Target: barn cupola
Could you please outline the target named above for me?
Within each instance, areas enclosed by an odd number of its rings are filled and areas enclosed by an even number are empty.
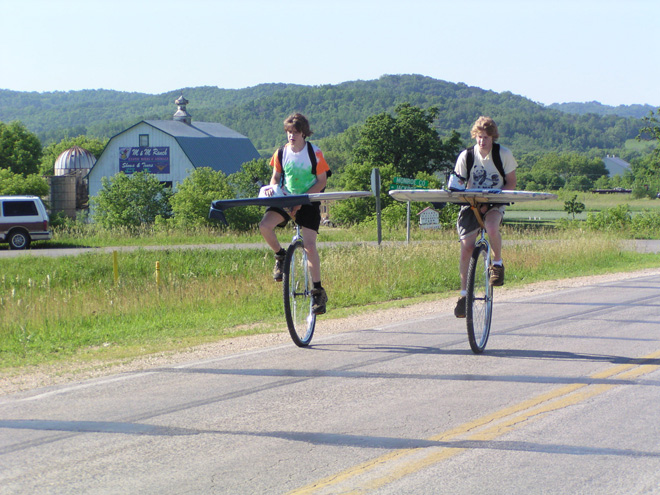
[[[186,105],[190,102],[182,95],[174,102],[178,107],[178,109],[173,116],[173,120],[183,122],[189,125],[191,125],[192,118],[190,114],[186,111]]]

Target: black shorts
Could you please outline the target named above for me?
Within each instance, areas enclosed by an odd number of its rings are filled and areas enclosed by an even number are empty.
[[[318,233],[321,221],[320,206],[320,202],[314,202],[310,205],[302,205],[296,214],[295,219],[295,223],[301,226],[315,231]],[[289,214],[281,208],[273,207],[269,207],[266,211],[274,211],[283,217],[284,221],[277,226],[284,227],[291,218]]]

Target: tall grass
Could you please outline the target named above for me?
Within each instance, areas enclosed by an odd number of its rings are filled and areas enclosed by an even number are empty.
[[[119,279],[114,281],[112,254],[90,254],[58,258],[27,256],[5,259],[0,277],[0,368],[18,367],[63,359],[131,355],[189,345],[249,333],[283,330],[282,285],[271,281],[272,253],[266,249],[235,249],[217,250],[201,249],[141,250],[118,253]],[[330,297],[328,317],[339,309],[347,310],[398,299],[411,299],[432,294],[441,297],[452,296],[459,287],[458,266],[458,245],[452,233],[434,233],[435,240],[415,240],[408,245],[404,243],[338,245],[321,249],[323,281]],[[536,233],[536,240],[531,241],[526,233],[507,232],[505,250],[508,286],[549,279],[658,266],[659,255],[627,252],[617,240],[603,236],[578,236],[569,232],[562,239],[556,231],[551,237]],[[157,260],[160,266],[160,284],[155,276]]]

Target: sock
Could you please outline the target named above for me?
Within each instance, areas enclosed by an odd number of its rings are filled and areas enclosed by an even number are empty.
[[[282,256],[286,255],[286,250],[285,252],[284,248],[280,248],[280,250],[274,254],[277,256]]]
[[[493,260],[492,265],[497,266],[502,266],[503,264],[503,260],[498,260],[500,261],[494,261]]]
[[[322,286],[320,281],[318,282],[314,282],[313,285],[314,285],[314,289],[322,289]]]
[[[461,290],[460,292],[460,296],[463,297],[465,297],[467,294],[467,290]]]

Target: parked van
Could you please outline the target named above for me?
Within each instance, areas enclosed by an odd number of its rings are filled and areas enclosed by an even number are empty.
[[[10,249],[19,250],[28,248],[33,240],[49,240],[53,237],[49,227],[49,216],[43,203],[39,197],[33,196],[0,196],[0,242],[8,242]]]

